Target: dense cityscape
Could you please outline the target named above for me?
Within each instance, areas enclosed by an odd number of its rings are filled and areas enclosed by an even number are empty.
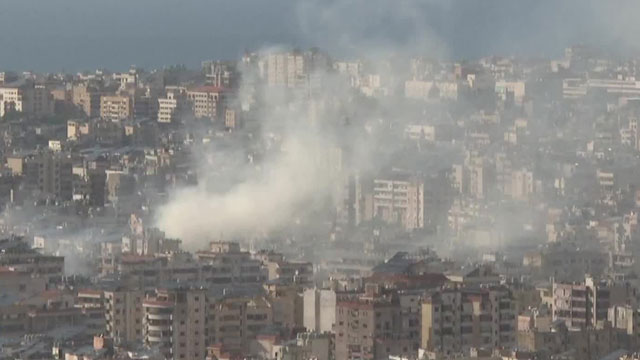
[[[0,232],[0,359],[104,360],[109,359],[429,360],[446,359],[640,359],[640,265],[634,262],[640,248],[640,79],[640,60],[618,56],[597,47],[576,44],[554,59],[494,56],[454,61],[400,54],[344,60],[321,49],[273,47],[245,53],[240,59],[203,61],[200,69],[177,65],[156,69],[137,68],[72,73],[0,72]]]

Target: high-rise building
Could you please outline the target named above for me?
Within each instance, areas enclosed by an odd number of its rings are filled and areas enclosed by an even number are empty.
[[[568,328],[582,328],[590,326],[596,326],[597,322],[607,320],[610,304],[611,290],[609,285],[605,282],[598,282],[588,275],[583,282],[569,283],[554,282],[552,286],[552,317],[553,321],[563,320]]]
[[[268,54],[263,62],[263,76],[269,86],[276,86],[293,88],[305,83],[308,72],[308,62],[304,53],[297,51],[291,52],[275,53]]]
[[[272,308],[269,302],[265,298],[260,296],[252,297],[221,297],[211,296],[208,299],[207,310],[207,341],[209,345],[219,344],[232,351],[240,351],[248,349],[250,341],[255,339],[259,332],[272,324]]]
[[[485,347],[492,348],[509,347],[515,344],[516,321],[514,300],[510,291],[506,287],[497,286],[489,288],[460,288],[440,290],[430,294],[422,302],[422,315],[421,348],[428,351],[450,355],[465,352],[472,348],[480,348]]]
[[[399,335],[402,329],[401,310],[398,300],[392,296],[380,295],[375,287],[369,287],[365,293],[360,295],[338,295],[335,312],[336,316],[334,329],[335,337],[335,356],[336,360],[359,359],[388,359],[390,355],[403,355],[408,356],[415,351],[409,348],[407,339],[402,339]]]
[[[118,289],[110,290],[104,292],[106,327],[107,332],[112,339],[118,344],[125,343],[133,343],[142,341],[143,337],[143,315],[142,302],[144,298],[144,294],[143,290],[119,288]]]
[[[35,165],[37,165],[37,181],[38,189],[42,194],[55,196],[55,198],[63,200],[71,200],[72,196],[72,164],[70,156],[64,153],[45,152],[38,153],[36,157]]]
[[[167,359],[200,359],[205,357],[206,343],[206,295],[205,290],[185,287],[177,287],[169,289],[156,289],[156,293],[144,299],[142,303],[143,311],[143,332],[145,345],[152,347],[158,347]]]
[[[305,290],[303,294],[303,324],[307,331],[324,333],[325,332],[331,332],[335,323],[336,297],[335,291],[331,289],[325,289],[311,288]]]
[[[97,331],[103,331],[106,326],[106,317],[104,295],[103,291],[90,289],[83,290],[79,290],[75,300],[75,307],[80,309],[85,318],[84,321],[87,326],[92,330]]]
[[[389,223],[396,223],[401,225],[407,230],[419,229],[424,227],[424,182],[418,178],[403,174],[395,174],[385,177],[380,177],[374,180],[373,189],[373,215]]]

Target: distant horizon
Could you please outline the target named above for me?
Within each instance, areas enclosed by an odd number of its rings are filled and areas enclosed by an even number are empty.
[[[288,0],[220,2],[213,0],[188,0],[178,3],[167,0],[116,0],[105,2],[94,0],[55,0],[34,4],[34,0],[15,1],[0,0],[0,70],[46,72],[78,72],[98,69],[123,70],[133,65],[146,69],[156,69],[178,64],[197,69],[202,61],[214,59],[237,60],[246,50],[254,51],[271,46],[284,45],[303,49],[318,47],[337,57],[366,57],[369,49],[392,53],[412,51],[423,55],[453,59],[474,59],[494,55],[505,56],[556,57],[568,46],[581,43],[636,53],[640,46],[632,36],[640,29],[633,16],[640,7],[637,2],[621,0],[615,8],[600,5],[596,0],[569,0],[559,3],[549,0],[530,2],[519,0],[497,0],[473,2],[460,0],[409,0],[398,3],[385,1],[301,0],[293,2]]]

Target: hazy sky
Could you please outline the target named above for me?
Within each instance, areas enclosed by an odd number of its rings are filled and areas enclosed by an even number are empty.
[[[236,58],[246,49],[257,49],[271,45],[282,44],[302,47],[319,46],[339,55],[347,56],[371,50],[424,53],[455,58],[476,57],[493,54],[559,55],[565,46],[579,42],[602,44],[610,47],[638,50],[640,46],[636,36],[640,28],[635,18],[640,12],[640,1],[627,0],[349,0],[0,0],[0,69],[51,71],[63,70],[72,71],[102,67],[124,70],[133,64],[147,68],[180,63],[195,67],[203,60],[214,58]]]

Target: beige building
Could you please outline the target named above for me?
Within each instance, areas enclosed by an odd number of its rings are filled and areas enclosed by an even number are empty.
[[[18,112],[27,116],[40,117],[51,115],[54,113],[54,99],[49,90],[43,85],[28,82],[16,84],[17,85],[8,84],[0,86],[0,117],[4,116],[7,112]]]
[[[70,156],[64,153],[42,152],[37,155],[35,163],[38,167],[37,173],[38,189],[44,195],[54,196],[59,199],[66,200],[70,200],[72,196],[72,164]]]
[[[422,303],[422,315],[421,348],[445,355],[451,355],[468,351],[472,348],[493,348],[510,347],[515,345],[517,320],[515,314],[515,306],[511,292],[506,288],[498,286],[490,288],[468,289],[462,288],[441,290],[427,296]]]
[[[33,296],[46,290],[47,278],[30,272],[26,270],[20,270],[15,267],[4,266],[0,268],[0,297],[7,296],[17,296],[17,299],[21,299]]]
[[[554,282],[552,286],[552,294],[553,298],[552,307],[553,322],[560,320],[564,322],[568,328],[583,328],[587,326],[596,326],[599,322],[606,321],[608,317],[608,313],[611,302],[612,289],[604,282],[597,282],[592,278],[587,276],[583,282],[568,283]]]
[[[261,261],[263,266],[267,269],[268,276],[268,280],[279,280],[280,283],[286,283],[305,284],[311,282],[313,275],[313,263],[302,261],[291,261],[285,260],[284,256],[280,253],[270,252],[258,252],[253,257]]]
[[[173,289],[157,289],[155,294],[144,299],[142,303],[143,311],[143,333],[145,345],[159,348],[166,359],[201,359],[205,357],[206,351],[206,322],[205,318],[206,304],[205,290],[200,289],[177,288]]]
[[[90,126],[88,122],[83,122],[75,120],[69,120],[67,123],[67,140],[77,140],[82,136],[90,134]]]
[[[331,335],[327,333],[322,334],[316,333],[299,333],[294,342],[287,343],[273,346],[271,351],[270,358],[274,360],[305,360],[309,359],[324,360],[329,360],[333,359],[333,343]]]
[[[132,99],[128,96],[113,95],[111,96],[102,96],[100,99],[100,117],[106,120],[116,121],[121,120],[131,119],[133,115],[133,106]]]
[[[209,251],[200,251],[196,253],[196,257],[202,268],[202,280],[210,284],[261,284],[267,280],[267,271],[262,265],[261,261],[252,258],[250,253],[241,250],[238,243],[228,242],[211,242]]]
[[[225,127],[228,129],[233,129],[237,128],[241,126],[240,115],[238,110],[234,109],[226,109],[225,114]]]
[[[300,329],[303,325],[303,301],[300,286],[288,284],[280,284],[275,282],[263,285],[267,292],[267,298],[272,308],[272,319],[274,324],[285,328],[294,329]]]
[[[268,86],[279,86],[292,88],[301,85],[305,81],[307,72],[306,65],[306,60],[303,53],[294,51],[295,52],[275,53],[268,54],[263,62],[263,77],[266,78]]]
[[[93,117],[100,116],[101,98],[101,92],[85,83],[74,85],[72,89],[72,103],[77,106],[81,108],[87,117]]]
[[[272,308],[268,301],[262,297],[234,297],[218,298],[211,296],[208,301],[207,308],[207,341],[209,345],[218,344],[230,351],[243,351],[249,348],[249,344],[259,335],[261,331],[272,324]]]
[[[388,223],[396,223],[401,225],[408,231],[424,227],[424,182],[414,177],[392,174],[391,176],[375,179],[373,183],[373,214]]]
[[[342,295],[338,297],[336,304],[336,316],[334,329],[335,337],[335,360],[360,359],[388,359],[390,355],[403,355],[408,356],[418,351],[409,346],[411,340],[399,338],[398,334],[402,332],[401,309],[399,303],[391,298],[377,294],[374,290],[361,295]]]
[[[17,272],[25,272],[35,276],[40,276],[48,280],[46,282],[56,282],[60,280],[64,273],[64,257],[48,255],[42,255],[33,249],[21,238],[0,239],[0,268],[8,267]]]
[[[102,332],[106,327],[105,305],[104,298],[104,293],[100,290],[86,289],[84,290],[79,290],[75,300],[75,307],[80,309],[85,318],[85,325],[92,330],[98,332]]]
[[[521,105],[523,102],[526,93],[525,90],[525,81],[516,81],[498,80],[495,84],[495,92],[498,97],[503,100],[506,100],[511,97],[516,104]]]
[[[304,290],[303,294],[303,324],[307,331],[324,333],[325,332],[331,332],[335,323],[336,297],[336,292],[331,289],[325,289],[312,288]]]
[[[186,94],[194,115],[197,118],[207,118],[214,120],[218,118],[218,114],[223,110],[224,94],[224,89],[213,86],[204,86],[188,90]]]
[[[106,328],[108,334],[117,344],[132,343],[137,343],[143,341],[143,313],[142,302],[144,298],[144,294],[142,290],[116,289],[104,292]]]
[[[158,106],[157,121],[161,123],[170,123],[178,120],[178,117],[185,106],[186,100],[186,89],[181,87],[166,87],[166,97],[158,99]]]
[[[640,310],[637,309],[629,305],[616,305],[608,308],[608,320],[613,328],[620,329],[630,335],[640,335]]]

